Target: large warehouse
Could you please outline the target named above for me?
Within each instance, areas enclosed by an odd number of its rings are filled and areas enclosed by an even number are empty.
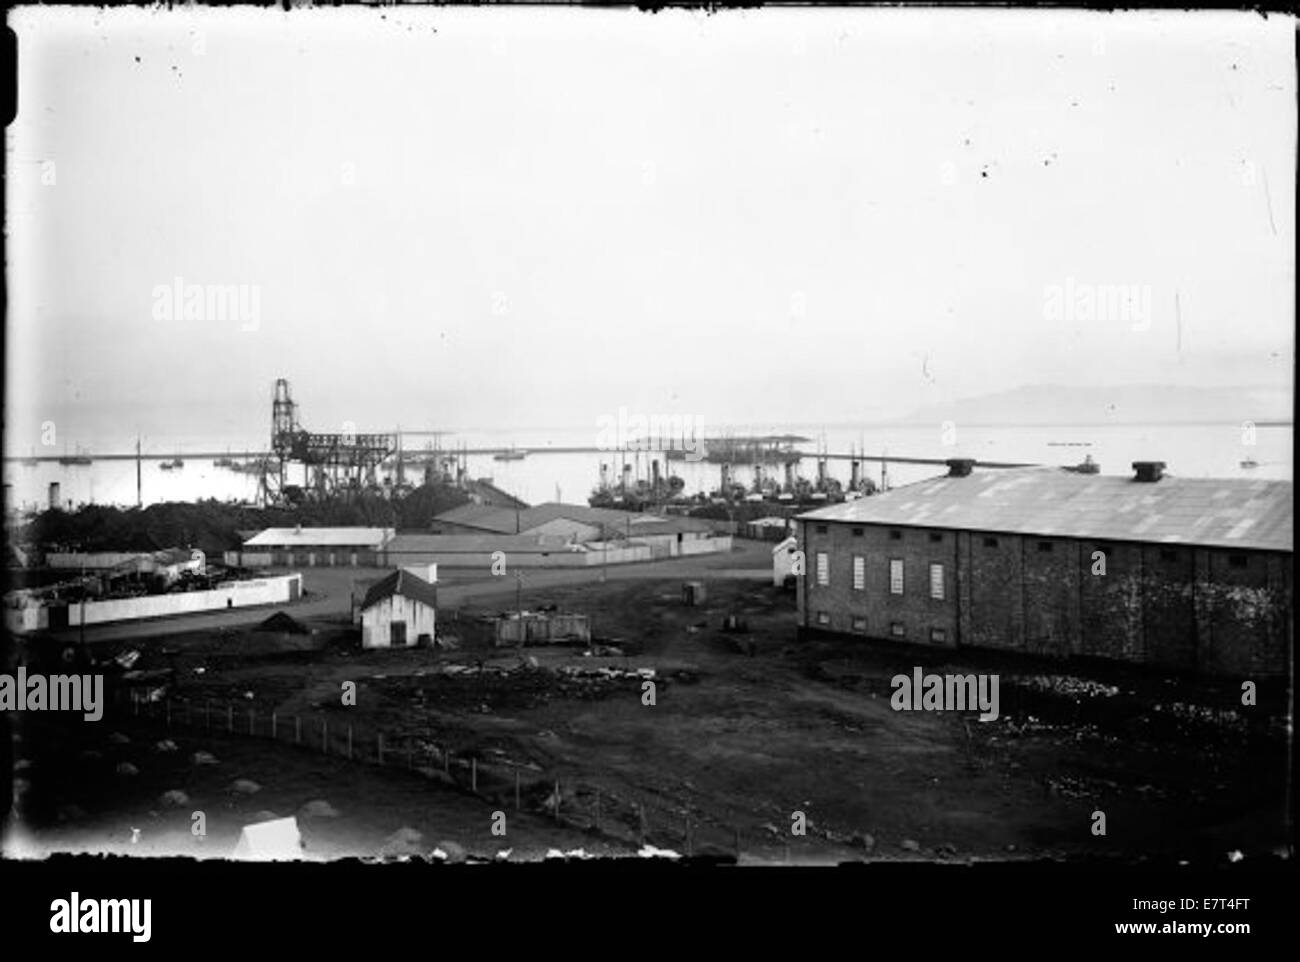
[[[973,461],[953,459],[948,475],[806,513],[796,519],[807,565],[798,582],[799,628],[935,645],[1004,649],[1053,657],[1094,656],[1218,674],[1286,674],[1290,667],[1293,563],[1293,482],[1165,477],[1163,462],[1135,462],[1133,477],[1089,475],[1053,468],[975,471]]]

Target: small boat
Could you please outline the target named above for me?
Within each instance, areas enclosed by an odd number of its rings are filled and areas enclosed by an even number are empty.
[[[162,470],[166,470],[168,471],[176,469],[183,468],[184,464],[183,460],[179,458],[175,458],[170,461],[163,461],[160,466]]]
[[[1095,474],[1099,473],[1099,464],[1093,460],[1089,453],[1083,462],[1073,466],[1066,466],[1065,470],[1082,474]]]
[[[499,461],[507,461],[522,460],[527,456],[527,451],[518,451],[512,447],[509,450],[500,452],[493,456],[494,460]]]
[[[88,465],[92,464],[92,459],[82,455],[66,456],[59,458],[59,463],[66,466],[71,465]]]
[[[1240,467],[1247,470],[1256,468],[1260,464],[1255,460],[1250,458],[1240,461]]]

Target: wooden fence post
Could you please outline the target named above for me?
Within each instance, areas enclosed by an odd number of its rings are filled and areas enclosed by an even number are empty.
[[[353,726],[349,723],[347,730],[347,756],[350,761],[353,757]]]
[[[377,734],[377,760],[378,764],[383,765],[384,763],[384,757],[383,736],[381,732]]]
[[[165,701],[166,724],[169,729],[171,726],[171,699],[167,698]]]
[[[328,747],[327,720],[322,719],[322,753],[328,755]]]
[[[295,715],[294,721],[295,721],[295,744],[301,744],[302,740],[301,735],[301,720],[300,716]]]
[[[518,767],[516,765],[515,772],[515,805],[516,811],[520,811],[521,805],[520,776]]]
[[[475,793],[477,790],[477,780],[476,757],[471,757],[471,790]]]
[[[275,740],[277,735],[277,711],[273,710],[271,716],[271,736],[272,740]]]
[[[233,732],[233,705],[228,704],[228,732]]]

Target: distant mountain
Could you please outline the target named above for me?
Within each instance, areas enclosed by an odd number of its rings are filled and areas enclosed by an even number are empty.
[[[1234,387],[1197,387],[1162,385],[1126,385],[1110,387],[1084,387],[1053,385],[1034,385],[921,407],[898,421],[904,424],[932,424],[950,420],[956,423],[994,425],[1076,425],[1178,423],[1233,423],[1247,421],[1292,421],[1293,401],[1289,391],[1276,388]]]

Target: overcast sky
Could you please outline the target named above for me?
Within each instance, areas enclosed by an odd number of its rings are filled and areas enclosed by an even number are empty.
[[[47,418],[74,444],[144,434],[259,437],[267,433],[272,380],[288,377],[311,429],[587,425],[621,407],[722,423],[851,421],[1036,383],[1291,383],[1294,316],[1296,97],[1292,21],[1246,14],[770,10],[726,13],[391,9],[349,12],[18,10],[9,21],[20,36],[20,110],[7,135],[9,276],[7,436],[25,451]],[[156,287],[183,283],[258,287],[258,321],[156,319]],[[1047,290],[1068,285],[1137,285],[1150,292],[1150,324],[1047,316]]]

